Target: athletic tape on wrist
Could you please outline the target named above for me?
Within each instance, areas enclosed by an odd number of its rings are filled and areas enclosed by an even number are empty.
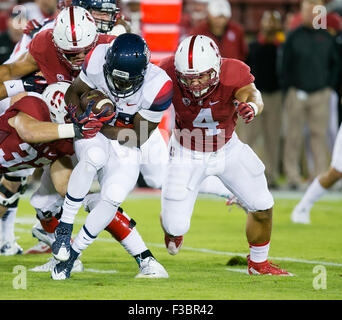
[[[75,133],[73,124],[60,124],[58,127],[58,134],[60,139],[68,138],[72,138],[75,137]]]
[[[248,105],[253,109],[255,117],[258,113],[258,107],[255,103],[251,102],[248,102]]]

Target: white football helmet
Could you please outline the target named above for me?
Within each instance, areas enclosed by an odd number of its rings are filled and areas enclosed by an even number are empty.
[[[209,95],[216,87],[218,85],[221,65],[221,56],[218,47],[212,39],[203,35],[194,35],[186,38],[180,43],[175,54],[175,68],[178,81],[182,88],[191,93],[195,99],[202,99]]]
[[[70,58],[82,52],[86,53],[94,47],[96,46],[98,38],[97,28],[94,20],[90,13],[85,8],[72,6],[63,9],[58,15],[55,22],[52,35],[53,35],[53,40],[62,60],[73,70],[80,70],[82,66],[83,60],[72,62]]]
[[[65,81],[59,82],[48,85],[42,94],[42,98],[49,108],[50,116],[52,122],[61,124],[65,123],[65,118],[67,114],[66,105],[64,99],[65,94],[71,83]]]

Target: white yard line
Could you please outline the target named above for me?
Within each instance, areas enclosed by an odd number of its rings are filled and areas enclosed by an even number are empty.
[[[116,270],[100,270],[88,268],[85,268],[84,271],[87,272],[99,273],[108,274],[118,273],[118,271]]]
[[[243,273],[249,275],[247,268],[247,266],[245,269],[241,269],[227,268],[224,270],[235,272]]]
[[[300,263],[307,264],[313,264],[317,265],[318,264],[322,265],[342,267],[342,263],[329,262],[323,261],[311,260],[299,259],[287,257],[269,257],[270,260],[276,260],[283,261]],[[182,250],[212,254],[220,255],[233,256],[237,256],[246,257],[248,253],[242,253],[230,252],[220,251],[203,248],[197,248],[182,246]],[[97,238],[96,241],[105,242],[110,242],[118,244],[117,242],[112,239],[108,238]],[[165,246],[164,244],[154,243],[146,243],[147,246],[160,248],[164,248]],[[15,231],[19,233],[31,233],[31,229],[19,228],[15,228]]]

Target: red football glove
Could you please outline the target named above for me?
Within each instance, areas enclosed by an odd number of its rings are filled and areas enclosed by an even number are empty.
[[[250,123],[255,117],[256,113],[256,111],[254,107],[248,103],[244,102],[239,102],[239,101],[235,99],[233,102],[234,106],[235,106],[238,113],[245,121],[246,124]]]
[[[67,111],[72,122],[74,126],[75,136],[77,138],[83,138],[87,139],[95,137],[97,133],[101,130],[103,124],[91,111],[92,105],[88,106],[85,112],[81,115],[78,118],[76,114],[77,107],[71,104],[67,107]]]
[[[24,31],[23,29],[23,33],[28,35],[32,38],[36,32],[37,33],[40,30],[42,26],[37,20],[33,19],[31,20],[29,20],[26,25]]]

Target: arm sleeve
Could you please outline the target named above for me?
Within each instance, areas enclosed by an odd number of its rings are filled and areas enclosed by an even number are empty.
[[[172,81],[168,79],[158,93],[154,100],[150,106],[149,109],[143,109],[139,111],[139,114],[146,119],[152,122],[156,123],[160,122],[164,113],[164,112],[171,104],[173,96],[173,88]]]
[[[41,99],[35,96],[30,95],[32,96],[26,96],[21,99],[14,104],[11,108],[12,110],[16,110],[24,113],[40,121],[51,121],[48,109],[44,101]]]
[[[251,74],[249,66],[242,62],[240,62],[239,71],[239,80],[237,83],[235,90],[235,92],[239,89],[249,84],[253,83],[255,79],[253,75]]]
[[[95,83],[93,82],[91,78],[91,74],[92,74],[90,70],[90,63],[89,63],[91,59],[93,54],[96,47],[95,47],[87,54],[84,61],[82,65],[82,69],[79,75],[80,79],[85,83],[91,88],[93,89],[97,87]]]
[[[28,46],[28,50],[29,52],[38,64],[45,58],[44,51],[45,48],[40,44],[45,43],[49,43],[48,34],[49,30],[45,30],[36,34],[36,35],[29,44]]]

